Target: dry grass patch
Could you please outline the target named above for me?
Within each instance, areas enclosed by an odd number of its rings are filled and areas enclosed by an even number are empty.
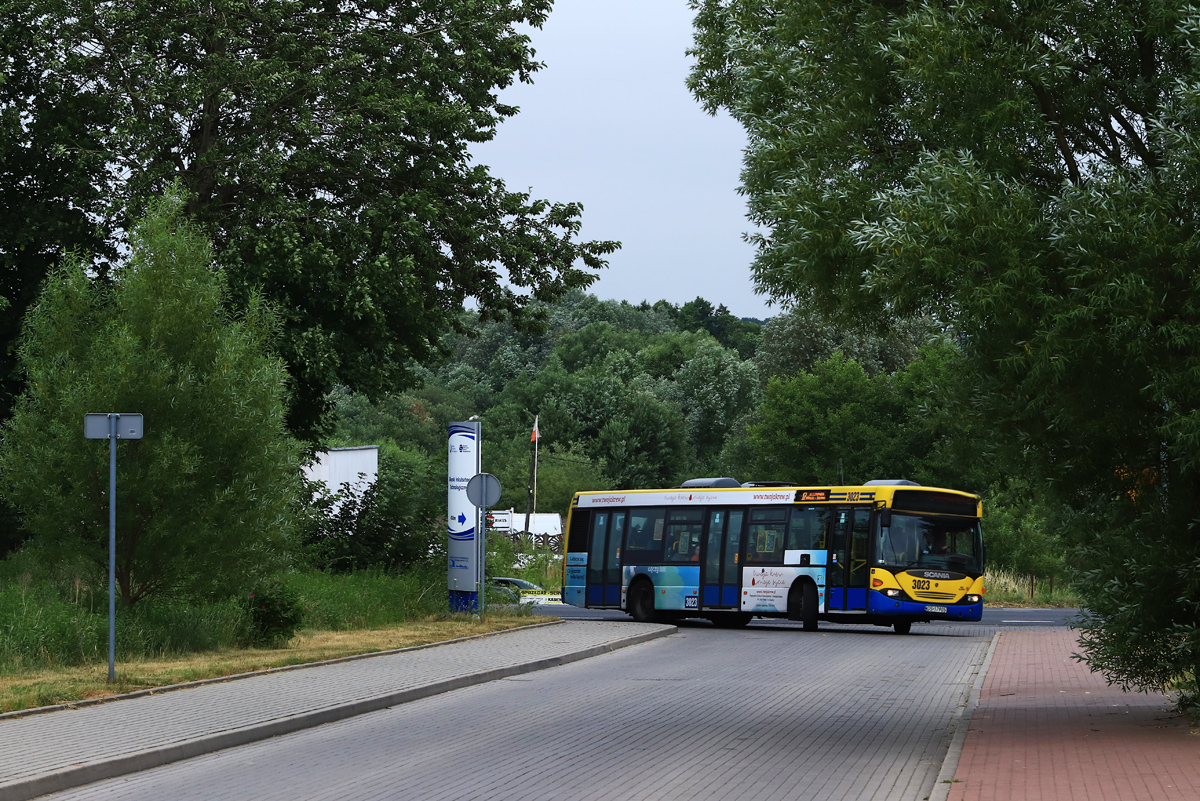
[[[283,649],[235,649],[117,663],[115,684],[107,684],[107,664],[0,674],[0,713],[102,697],[203,679],[223,677],[247,672],[409,647],[544,623],[554,618],[490,615],[479,622],[465,618],[445,619],[432,618],[374,630],[334,631],[303,631]]]

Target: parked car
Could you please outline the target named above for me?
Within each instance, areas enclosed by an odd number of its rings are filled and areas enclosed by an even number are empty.
[[[493,577],[490,581],[491,585],[501,603],[527,603],[538,604],[561,603],[561,600],[557,594],[549,593],[537,584],[519,578],[503,577]]]

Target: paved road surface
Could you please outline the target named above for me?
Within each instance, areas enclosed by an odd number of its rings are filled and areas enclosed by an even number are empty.
[[[996,608],[984,606],[983,620],[978,623],[942,623],[914,624],[914,631],[938,629],[944,633],[951,631],[967,633],[971,636],[989,636],[998,629],[1017,628],[1064,628],[1079,615],[1079,609],[1050,609]],[[550,615],[572,620],[596,620],[629,621],[629,616],[619,610],[585,609],[564,604],[552,604],[535,607],[535,614]],[[751,623],[751,627],[772,626],[799,626],[782,620],[759,618]],[[852,628],[822,621],[821,626],[832,631]],[[703,621],[686,621],[684,625],[706,626],[711,625]]]
[[[53,796],[58,799],[488,799],[756,799],[923,799],[930,795],[949,744],[955,714],[964,703],[990,641],[979,628],[960,633],[930,631],[900,637],[885,629],[834,627],[808,634],[765,622],[738,632],[700,624],[683,628],[676,635],[576,663],[452,692],[287,736],[213,754]]]

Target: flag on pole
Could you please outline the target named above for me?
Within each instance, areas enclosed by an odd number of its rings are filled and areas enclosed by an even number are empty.
[[[531,442],[537,442],[539,439],[539,435],[538,416],[535,416],[535,423],[533,429],[531,438]]]

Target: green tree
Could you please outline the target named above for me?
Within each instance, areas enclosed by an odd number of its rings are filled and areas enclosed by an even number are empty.
[[[709,109],[727,108],[751,135],[743,177],[752,219],[762,226],[754,270],[759,286],[784,301],[814,295],[823,308],[844,307],[866,318],[929,312],[958,331],[974,391],[971,405],[993,450],[1014,473],[1035,476],[1070,513],[1061,521],[1086,568],[1078,586],[1090,609],[1081,643],[1089,660],[1125,686],[1159,688],[1182,681],[1186,703],[1196,703],[1200,676],[1200,461],[1200,272],[1197,256],[1200,154],[1193,131],[1200,114],[1200,14],[1178,3],[998,3],[981,0],[903,5],[863,0],[779,4],[768,0],[697,0],[696,66],[690,85]]]
[[[284,426],[286,373],[281,362],[264,354],[277,325],[266,304],[252,297],[240,321],[226,311],[224,285],[205,237],[182,219],[182,198],[170,197],[150,206],[149,215],[132,231],[130,260],[110,288],[91,281],[81,260],[72,260],[54,272],[26,321],[20,355],[28,384],[3,432],[0,479],[5,495],[17,505],[43,554],[77,554],[103,567],[108,562],[108,449],[106,443],[82,438],[84,413],[100,411],[142,412],[146,437],[119,444],[116,578],[123,603],[130,605],[155,594],[202,598],[242,588],[286,562],[293,501],[299,489],[298,450]]]
[[[375,397],[412,382],[411,365],[436,358],[440,333],[455,323],[464,301],[472,297],[484,314],[525,318],[528,304],[589,284],[616,242],[578,242],[581,207],[514,192],[471,160],[470,145],[492,138],[498,124],[518,110],[498,101],[496,92],[540,68],[521,25],[541,26],[550,10],[551,0],[487,0],[466,4],[433,0],[327,3],[314,0],[231,0],[163,7],[140,0],[96,4],[82,0],[36,0],[20,13],[13,2],[0,15],[0,42],[16,35],[29,74],[38,78],[0,100],[5,116],[22,115],[29,136],[48,130],[36,147],[73,156],[69,173],[85,172],[90,195],[112,199],[99,217],[104,242],[116,242],[148,198],[178,179],[189,194],[186,213],[209,234],[237,306],[259,291],[281,309],[283,334],[276,346],[289,368],[293,389],[288,425],[306,438],[317,436],[331,386],[344,385]],[[71,98],[90,110],[89,138],[76,141],[58,128],[81,128],[83,117],[53,122],[76,109],[37,101],[42,87],[71,87]],[[62,215],[75,198],[62,191],[51,198]]]
[[[787,380],[771,379],[765,390],[758,421],[748,430],[758,472],[749,478],[792,481],[802,484],[853,484],[874,478],[893,477],[880,474],[882,454],[888,450],[889,424],[895,422],[884,407],[888,405],[888,387],[884,378],[871,379],[858,363],[836,352],[830,359],[817,363],[812,372],[802,372]]]
[[[810,303],[799,303],[769,321],[762,329],[762,340],[753,358],[764,380],[773,376],[786,378],[801,370],[809,370],[819,361],[830,358],[836,350],[859,363],[869,375],[899,371],[917,358],[918,350],[937,331],[932,320],[924,317],[887,320],[882,329],[859,324],[838,322],[835,316],[819,311]]]
[[[50,268],[71,250],[84,250],[100,257],[94,266],[102,275],[108,270],[104,258],[112,256],[91,217],[102,209],[98,189],[89,182],[92,175],[104,168],[104,160],[94,147],[98,107],[75,84],[59,81],[44,69],[47,64],[60,63],[64,55],[37,35],[37,14],[31,4],[0,0],[0,143],[0,421],[6,419],[22,386],[17,354],[21,323],[28,307],[34,303]]]
[[[744,360],[754,355],[762,334],[762,325],[756,322],[737,318],[722,304],[714,308],[710,302],[699,297],[682,305],[675,314],[675,322],[681,331],[706,330],[722,345],[736,350]]]
[[[759,378],[753,362],[741,360],[735,350],[726,349],[711,339],[700,344],[694,356],[682,365],[673,377],[670,392],[666,393],[684,413],[688,440],[695,454],[695,473],[711,473],[733,424],[755,406],[759,396]]]

